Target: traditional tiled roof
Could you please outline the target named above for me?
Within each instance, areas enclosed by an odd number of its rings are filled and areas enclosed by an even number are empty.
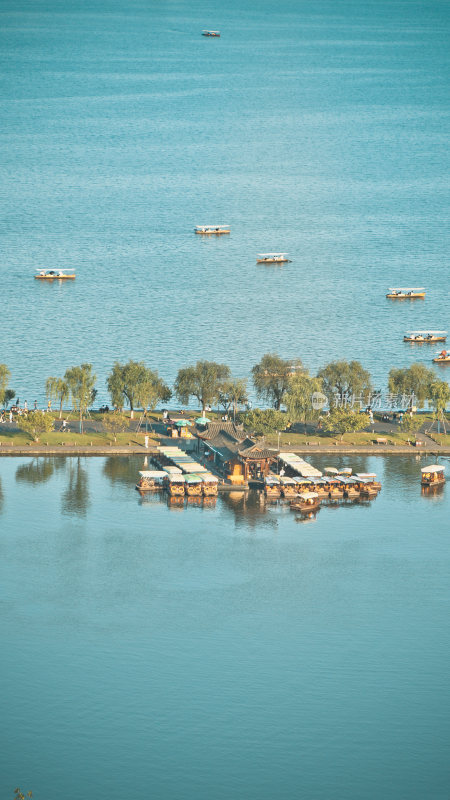
[[[256,443],[252,443],[252,446],[247,447],[243,449],[239,448],[238,453],[242,458],[256,460],[268,459],[269,458],[273,458],[277,455],[274,451],[259,447]]]
[[[245,435],[243,428],[236,426],[233,422],[217,421],[209,422],[205,430],[196,432],[198,437],[205,440],[215,440],[220,435],[225,435],[228,439],[241,442],[245,439]]]

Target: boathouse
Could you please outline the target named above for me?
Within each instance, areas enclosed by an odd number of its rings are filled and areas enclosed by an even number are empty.
[[[247,436],[242,427],[236,425],[232,422],[210,422],[204,430],[198,430],[199,447],[203,447],[206,455],[231,483],[238,485],[246,483],[250,480],[263,480],[269,472],[271,463],[276,460],[277,452],[266,448]]]

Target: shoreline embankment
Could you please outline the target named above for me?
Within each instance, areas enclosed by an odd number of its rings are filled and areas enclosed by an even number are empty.
[[[54,455],[71,456],[96,456],[101,457],[115,455],[125,456],[132,455],[154,456],[158,454],[156,447],[146,448],[142,445],[99,445],[42,445],[30,443],[29,445],[0,445],[0,456],[50,456]],[[336,444],[337,445],[316,445],[293,447],[289,447],[289,451],[302,456],[323,455],[358,455],[373,456],[400,455],[415,456],[419,455],[450,456],[450,447],[436,445],[432,446],[374,445],[349,446]],[[274,455],[278,451],[274,450]]]

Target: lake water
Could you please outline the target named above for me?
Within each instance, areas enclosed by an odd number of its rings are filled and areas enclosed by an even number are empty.
[[[450,495],[447,487],[434,497],[422,497],[419,481],[421,461],[397,457],[352,458],[355,470],[377,470],[384,488],[372,504],[320,509],[315,521],[302,523],[283,505],[265,506],[257,493],[219,497],[215,506],[172,509],[157,495],[143,501],[133,487],[142,458],[40,459],[4,457],[0,461],[1,706],[0,795],[9,798],[15,785],[33,789],[35,800],[83,800],[88,797],[131,797],[268,800],[274,797],[345,800],[447,799],[449,795],[448,742],[450,721],[448,689],[449,542]],[[348,458],[334,458],[336,466],[348,465]]]
[[[164,3],[116,0],[59,3],[55,0],[4,0],[1,11],[2,223],[2,359],[13,371],[11,384],[21,399],[44,401],[45,379],[85,360],[93,363],[98,376],[99,402],[107,401],[105,378],[114,360],[143,359],[172,383],[178,368],[201,358],[226,362],[237,376],[245,376],[267,350],[302,359],[313,372],[334,358],[358,358],[371,370],[376,388],[383,388],[389,368],[420,360],[430,365],[433,349],[407,347],[401,339],[408,328],[448,328],[449,178],[449,4],[444,0],[363,3],[358,0],[261,0],[257,3],[173,0]],[[78,279],[71,285],[45,285],[32,280],[35,267],[76,267]],[[426,301],[400,304],[384,299],[391,285],[426,286]],[[207,239],[193,235],[194,224],[229,222],[231,236]],[[257,252],[288,250],[293,262],[282,267],[256,266]],[[200,36],[203,27],[221,29],[220,40]]]

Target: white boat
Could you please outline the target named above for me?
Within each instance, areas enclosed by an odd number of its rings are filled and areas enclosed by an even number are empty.
[[[445,466],[441,465],[429,465],[421,468],[421,483],[423,487],[432,487],[441,485],[445,483]]]
[[[230,225],[199,225],[194,228],[196,234],[209,235],[213,234],[217,235],[228,234],[230,233]]]
[[[206,29],[201,31],[203,36],[216,37],[216,38],[220,37],[220,31],[206,30]]]
[[[428,343],[445,342],[447,337],[447,331],[421,330],[417,331],[408,331],[404,336],[404,342],[421,343]]]
[[[393,288],[389,288],[386,298],[393,299],[404,299],[425,298],[425,289],[422,287],[397,287]]]
[[[289,263],[290,261],[287,257],[288,253],[282,253],[276,252],[278,253],[262,253],[258,254],[257,259],[257,263]]]
[[[75,280],[75,273],[73,269],[38,269],[34,279],[45,280]]]

